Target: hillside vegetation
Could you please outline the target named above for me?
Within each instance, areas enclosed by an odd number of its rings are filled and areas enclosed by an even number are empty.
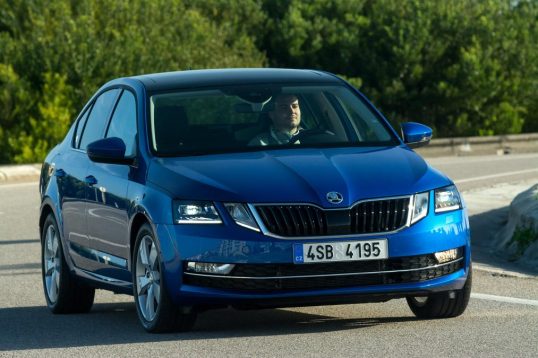
[[[341,75],[366,94],[396,126],[402,121],[418,121],[433,127],[436,137],[503,134],[538,131],[538,0],[496,0],[235,0],[130,0],[2,0],[0,4],[0,163],[40,162],[48,150],[62,138],[84,104],[102,84],[116,77],[147,73],[204,68],[241,67],[281,67],[321,69]]]

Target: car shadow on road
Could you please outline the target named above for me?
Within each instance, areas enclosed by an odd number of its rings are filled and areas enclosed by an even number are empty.
[[[512,258],[499,247],[496,247],[494,242],[495,236],[507,223],[508,218],[509,206],[469,216],[471,232],[472,258],[473,263],[481,264],[490,268],[497,269],[503,271],[509,271],[526,275],[538,275],[538,268],[527,265],[522,262],[514,262]]]
[[[414,315],[404,316],[373,318],[343,318],[279,309],[271,309],[251,311],[243,311],[231,309],[222,309],[201,313],[193,331],[185,333],[163,334],[150,334],[145,332],[139,324],[134,303],[112,303],[110,304],[96,304],[88,314],[61,315],[52,315],[45,306],[6,308],[0,310],[0,322],[2,322],[2,333],[0,337],[0,351],[15,351],[33,349],[62,348],[133,343],[215,339],[224,338],[280,335],[339,331],[365,328],[374,326],[416,321]]]

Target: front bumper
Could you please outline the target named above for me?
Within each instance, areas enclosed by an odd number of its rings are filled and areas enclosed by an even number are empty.
[[[280,292],[290,290],[299,290],[357,286],[391,285],[389,284],[421,282],[444,276],[463,268],[464,249],[459,247],[457,259],[444,263],[438,263],[433,255],[423,255],[379,260],[346,262],[324,263],[298,265],[292,264],[236,264],[230,275],[221,275],[198,273],[190,271],[184,266],[183,284],[203,287],[253,292]]]
[[[158,225],[157,229],[165,270],[165,281],[169,292],[176,303],[187,306],[214,305],[238,305],[271,307],[354,302],[379,301],[411,295],[422,295],[434,292],[461,289],[465,283],[470,263],[470,235],[466,211],[459,211],[429,216],[419,222],[396,233],[344,238],[316,238],[296,240],[271,238],[231,223],[220,225]],[[389,259],[384,260],[293,265],[293,244],[299,242],[325,242],[384,238],[388,239]],[[234,270],[226,276],[193,273],[186,270],[186,262],[230,263],[236,264]],[[433,253],[458,248],[458,257],[454,260],[444,263],[437,262]]]

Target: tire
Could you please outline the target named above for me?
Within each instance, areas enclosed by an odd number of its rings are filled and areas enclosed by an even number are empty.
[[[407,297],[407,302],[412,312],[419,318],[425,319],[446,318],[456,317],[462,314],[465,310],[468,304],[470,297],[472,285],[472,268],[470,265],[468,276],[464,287],[460,290],[453,291],[455,295],[455,298],[450,298],[450,292],[443,292],[431,294],[426,297]]]
[[[170,298],[162,274],[163,270],[163,266],[160,254],[151,228],[148,224],[144,224],[138,232],[133,253],[133,264],[132,268],[133,282],[133,292],[139,320],[146,331],[151,333],[174,332],[182,332],[190,330],[194,325],[196,318],[196,312],[186,313],[182,312],[181,308],[173,303]]]
[[[85,313],[90,311],[94,301],[95,289],[80,282],[70,273],[69,268],[66,262],[56,221],[53,214],[49,214],[44,222],[43,229],[41,236],[42,281],[47,305],[52,312],[56,314],[75,313]]]

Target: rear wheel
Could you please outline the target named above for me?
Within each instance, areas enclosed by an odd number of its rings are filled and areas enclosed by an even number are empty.
[[[195,323],[196,315],[194,312],[186,313],[182,312],[181,307],[176,306],[170,299],[164,283],[162,264],[153,233],[150,226],[146,224],[141,227],[138,233],[135,245],[133,261],[133,287],[136,306],[139,319],[146,331],[154,333],[162,332],[181,331],[187,331],[191,329]]]
[[[419,318],[431,319],[434,318],[447,318],[459,316],[464,312],[468,304],[470,298],[472,283],[472,267],[470,267],[466,283],[462,289],[449,292],[434,293],[424,297],[407,297],[408,304],[413,313]]]
[[[54,313],[84,313],[90,311],[94,301],[95,289],[80,282],[70,273],[66,262],[56,221],[53,215],[49,214],[45,221],[41,235],[42,249],[42,277],[45,296],[48,307]]]

